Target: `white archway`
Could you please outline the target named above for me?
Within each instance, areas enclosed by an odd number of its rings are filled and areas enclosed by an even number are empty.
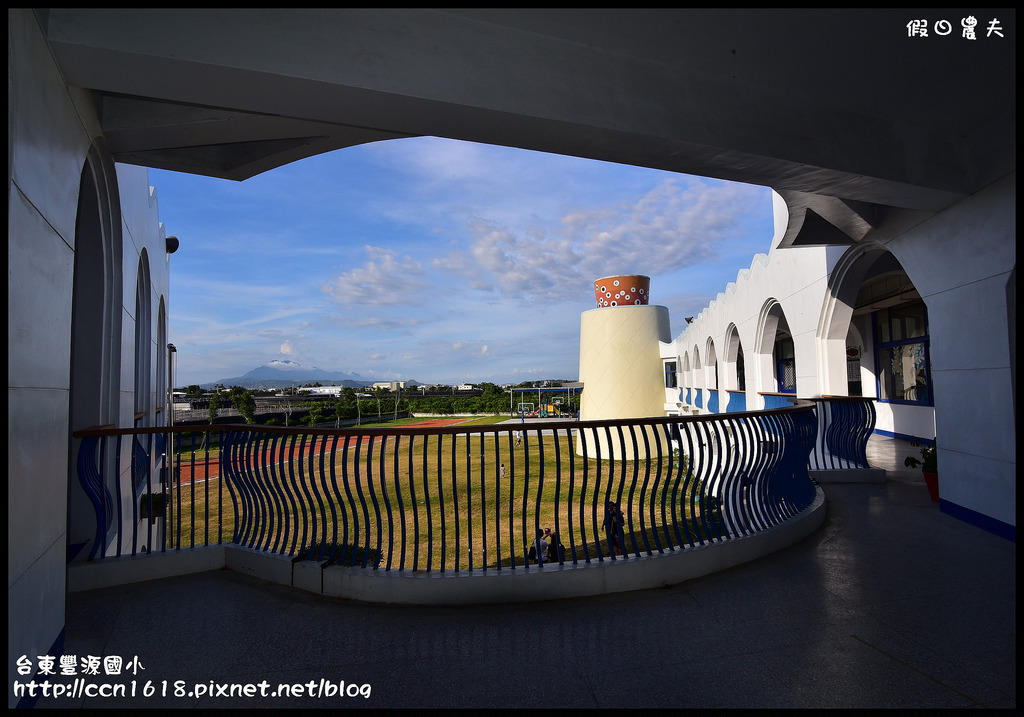
[[[88,153],[81,175],[75,230],[75,262],[73,272],[71,351],[69,391],[69,431],[67,553],[69,561],[84,559],[89,555],[96,528],[95,514],[91,502],[78,481],[76,459],[80,440],[70,436],[74,431],[99,425],[119,424],[119,407],[122,286],[122,243],[119,198],[114,167],[107,154],[94,145]]]

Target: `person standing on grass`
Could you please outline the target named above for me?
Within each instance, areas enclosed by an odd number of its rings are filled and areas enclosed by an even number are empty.
[[[624,530],[623,525],[624,517],[622,513],[618,508],[615,502],[609,501],[606,507],[606,513],[603,524],[608,542],[610,554],[615,555],[623,555],[625,549]]]
[[[499,477],[501,481],[504,481],[506,473],[505,472],[505,467],[503,463],[500,466]]]

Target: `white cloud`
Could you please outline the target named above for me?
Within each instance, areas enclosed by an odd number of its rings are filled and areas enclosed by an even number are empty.
[[[764,189],[684,178],[667,178],[640,197],[609,206],[575,210],[546,225],[519,230],[476,216],[466,223],[472,241],[466,250],[457,250],[432,260],[431,267],[461,278],[470,288],[498,290],[509,297],[541,296],[554,300],[578,297],[582,288],[593,279],[615,273],[666,274],[713,260],[721,243],[743,232],[746,207]]]
[[[172,262],[171,338],[180,349],[178,370],[199,383],[244,372],[283,354],[305,365],[367,374],[387,357],[395,369],[418,380],[454,383],[475,376],[502,381],[516,377],[571,377],[578,364],[579,313],[593,307],[592,279],[614,273],[649,274],[656,302],[669,305],[675,328],[710,291],[721,291],[749,261],[747,246],[766,252],[772,231],[770,190],[549,154],[433,138],[417,138],[355,147],[315,157],[236,183],[154,170],[151,178],[161,193],[161,219],[172,233],[189,238]],[[743,241],[743,256],[734,262],[729,248]]]
[[[423,272],[421,263],[407,255],[400,257],[394,250],[366,245],[365,250],[370,257],[365,264],[337,276],[321,288],[340,303],[378,305],[401,304],[409,302],[416,292],[425,290],[429,285],[420,278]]]

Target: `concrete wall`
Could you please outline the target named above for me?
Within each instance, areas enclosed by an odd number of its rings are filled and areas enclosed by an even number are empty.
[[[871,237],[891,251],[905,269],[928,306],[936,431],[939,447],[939,488],[943,510],[986,525],[989,518],[1015,527],[1015,424],[1010,335],[1013,319],[1006,291],[1015,265],[1015,172],[943,212],[931,216],[899,211]]]
[[[93,105],[83,94],[67,86],[53,62],[33,12],[15,9],[9,12],[9,255],[8,517],[9,679],[14,680],[17,657],[52,654],[63,633],[65,605],[69,468],[75,460],[69,443],[72,315],[79,187],[87,156],[95,160],[97,173],[106,173],[120,202],[110,212],[117,225],[106,229],[120,236],[123,253],[116,257],[124,283],[116,289],[118,330],[109,332],[119,340],[102,360],[115,369],[110,404],[117,407],[113,419],[130,426],[134,412],[135,288],[140,256],[144,249],[149,256],[153,338],[150,386],[156,391],[157,315],[162,300],[166,307],[169,281],[163,237],[145,169],[121,167],[116,169],[103,152]],[[152,396],[153,421],[158,400]],[[85,313],[94,307],[77,307]]]

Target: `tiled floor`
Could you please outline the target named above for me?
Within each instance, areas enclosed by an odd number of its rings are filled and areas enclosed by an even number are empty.
[[[550,603],[447,608],[371,605],[321,597],[224,571],[69,595],[66,646],[68,654],[137,657],[143,670],[135,676],[91,678],[91,684],[136,682],[136,697],[82,697],[39,700],[38,707],[311,708],[814,708],[819,709],[1016,708],[1015,544],[943,514],[930,499],[920,473],[901,466],[910,446],[874,437],[869,448],[873,465],[892,470],[885,484],[825,484],[828,516],[822,528],[804,541],[764,559],[674,587]],[[320,686],[322,680],[341,695],[254,697],[203,696],[249,684],[272,691],[282,684]],[[148,682],[157,694],[141,695]]]

